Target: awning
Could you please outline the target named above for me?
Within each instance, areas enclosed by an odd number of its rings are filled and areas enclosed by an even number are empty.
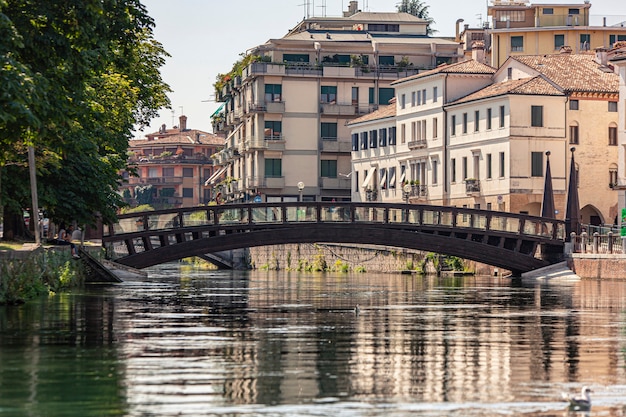
[[[400,177],[400,183],[403,183],[405,181],[406,177],[406,169],[403,169]]]
[[[389,168],[389,185],[391,186],[395,186],[395,180],[396,170],[392,168]]]
[[[242,122],[226,137],[225,142],[228,147],[228,142],[230,139],[232,137],[243,127],[244,123]]]
[[[381,173],[380,184],[382,188],[386,188],[387,172],[387,170],[383,169],[382,168]]]
[[[218,170],[206,181],[204,185],[206,186],[213,185],[218,178],[227,170],[228,166],[224,166]]]
[[[365,180],[362,185],[362,188],[368,188],[371,183],[376,171],[376,168],[372,168],[368,173],[368,174]]]
[[[224,102],[217,108],[211,116],[211,118],[215,116],[221,112],[226,104],[226,102]]]

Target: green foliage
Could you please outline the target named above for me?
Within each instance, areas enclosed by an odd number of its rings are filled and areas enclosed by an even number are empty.
[[[339,272],[346,273],[350,271],[350,267],[349,264],[338,259],[333,266],[332,269],[333,272]]]
[[[146,126],[162,106],[170,105],[166,94],[171,90],[162,80],[159,70],[168,55],[153,37],[152,30],[154,23],[138,0],[99,1],[77,2],[73,0],[38,1],[20,0],[0,0],[0,123],[0,168],[1,184],[0,203],[11,216],[30,204],[29,185],[25,151],[31,144],[36,152],[40,205],[56,223],[76,220],[80,224],[94,224],[97,212],[105,222],[114,221],[118,209],[125,203],[117,191],[121,178],[118,173],[126,167],[128,140],[132,137],[135,125]]]
[[[135,186],[135,193],[136,199],[139,205],[152,205],[153,201],[153,186],[150,184],[147,185]]]
[[[444,262],[451,270],[456,271],[464,271],[465,269],[464,260],[461,258],[453,256],[447,256],[444,261]]]
[[[397,11],[407,13],[425,20],[428,22],[427,31],[427,35],[432,35],[438,31],[433,30],[432,26],[435,22],[433,18],[429,16],[429,6],[420,0],[402,0],[400,4],[397,5]]]
[[[147,204],[143,204],[133,208],[129,208],[127,207],[121,210],[121,214],[127,214],[138,213],[148,211],[154,211],[155,209],[151,206]]]
[[[354,271],[357,273],[365,273],[367,272],[365,266],[358,266],[356,267],[355,267]]]

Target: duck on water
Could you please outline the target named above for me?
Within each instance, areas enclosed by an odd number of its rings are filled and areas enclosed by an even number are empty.
[[[562,393],[563,399],[569,402],[569,408],[573,410],[588,410],[591,408],[591,404],[590,393],[592,392],[590,388],[585,385],[581,390],[581,395],[571,395],[567,393]]]

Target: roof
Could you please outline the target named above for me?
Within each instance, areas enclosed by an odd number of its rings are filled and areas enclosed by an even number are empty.
[[[164,132],[160,131],[148,134],[147,134],[145,139],[134,139],[128,142],[130,147],[169,145],[213,145],[224,146],[224,138],[215,134],[195,129],[189,129],[181,132],[179,129],[168,129]]]
[[[418,74],[395,81],[390,85],[394,85],[421,78],[433,75],[445,73],[450,74],[450,73],[459,74],[480,74],[491,75],[495,74],[496,69],[492,67],[474,60],[468,60],[450,64],[443,64],[434,69],[422,72]]]
[[[349,21],[366,22],[375,22],[373,23],[384,22],[411,23],[428,24],[426,20],[404,12],[358,12],[344,19]]]
[[[508,58],[517,61],[544,75],[567,92],[617,93],[619,90],[619,76],[606,66],[601,65],[597,62],[594,54],[574,54],[562,53],[564,54],[540,55],[528,55],[512,56]]]
[[[380,120],[388,118],[394,118],[396,115],[396,104],[394,99],[391,104],[385,106],[381,106],[378,110],[367,114],[358,118],[354,119],[347,123],[348,126],[371,121]]]
[[[512,94],[519,95],[538,95],[563,96],[564,93],[548,81],[541,75],[530,78],[512,80],[508,80],[503,82],[492,84],[482,89],[448,104],[459,104],[482,99],[495,97]]]

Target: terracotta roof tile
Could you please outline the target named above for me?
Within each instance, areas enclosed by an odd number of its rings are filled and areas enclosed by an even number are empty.
[[[619,76],[606,67],[596,62],[594,54],[554,54],[551,55],[513,56],[511,59],[518,61],[543,74],[552,81],[568,92],[618,93],[619,87]]]
[[[129,146],[135,147],[145,145],[157,145],[161,144],[176,145],[178,144],[183,145],[197,144],[210,145],[224,145],[224,138],[222,137],[208,132],[192,129],[181,132],[177,129],[169,129],[164,133],[156,132],[145,135],[155,139],[134,139],[129,142]],[[197,137],[198,142],[195,141]]]
[[[486,74],[490,75],[495,73],[496,69],[490,66],[486,65],[474,60],[468,60],[450,64],[444,64],[434,69],[422,72],[418,74],[398,80],[392,83],[392,85],[401,83],[416,79],[417,79],[440,73],[469,74]]]
[[[377,110],[373,112],[352,120],[346,124],[348,125],[352,125],[365,122],[384,119],[388,118],[392,118],[396,116],[396,105],[395,100],[393,103],[386,106],[382,106]]]
[[[559,89],[555,87],[541,76],[535,76],[537,77],[514,80],[510,80],[503,82],[492,84],[484,88],[449,104],[458,104],[486,98],[495,97],[509,94],[530,95],[549,95],[554,96],[565,95]]]

